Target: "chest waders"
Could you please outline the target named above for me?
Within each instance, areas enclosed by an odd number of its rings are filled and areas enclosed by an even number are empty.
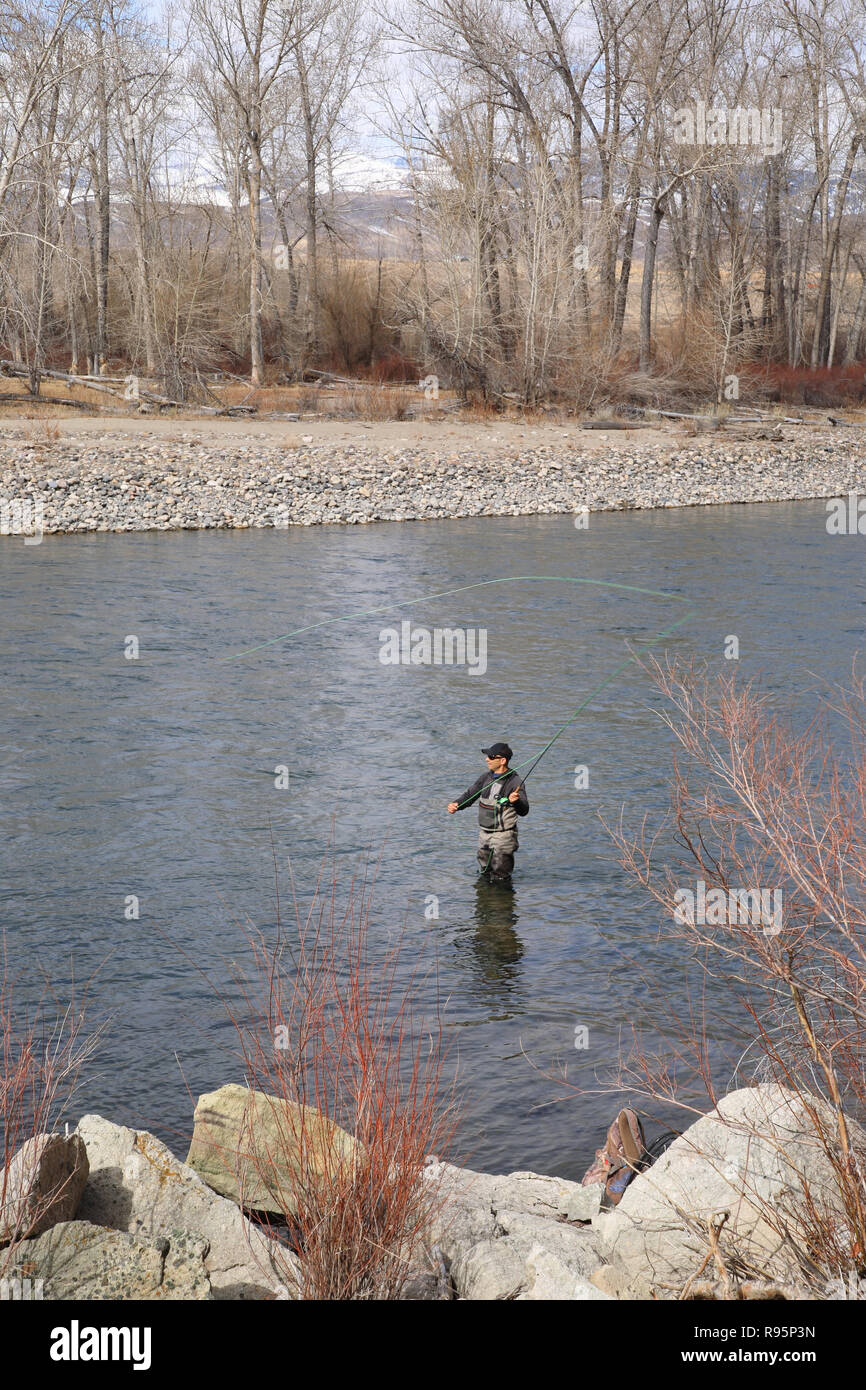
[[[512,872],[514,865],[514,853],[518,847],[516,826],[518,818],[515,807],[503,793],[503,784],[512,775],[509,769],[505,774],[495,779],[483,790],[479,799],[479,835],[478,860],[483,873],[491,869],[493,877],[507,877]]]

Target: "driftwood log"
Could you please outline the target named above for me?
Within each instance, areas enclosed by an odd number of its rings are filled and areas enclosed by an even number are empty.
[[[172,399],[140,387],[137,396],[130,398],[126,393],[93,378],[62,372],[56,369],[41,368],[40,375],[99,392],[132,403],[137,401],[181,409],[190,409],[189,404]],[[205,406],[195,407],[199,413],[214,416],[255,413],[255,407],[244,405],[231,406]],[[19,378],[30,377],[30,370],[21,364],[3,360],[0,365],[3,374]],[[29,398],[34,401],[39,398],[34,396]]]
[[[581,422],[580,428],[585,429],[612,430],[627,430],[652,428],[652,425],[642,421],[627,421],[610,419],[608,420],[594,420]]]
[[[74,400],[67,400],[43,395],[33,396],[28,393],[0,394],[0,405],[25,403],[29,406],[36,405],[45,405],[67,407],[88,410],[92,407],[87,403]]]

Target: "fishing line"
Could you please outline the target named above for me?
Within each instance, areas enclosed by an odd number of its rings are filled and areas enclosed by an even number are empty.
[[[237,660],[296,636],[330,625],[388,611],[397,607],[420,603],[495,585],[523,582],[547,582],[580,584],[639,594],[681,603],[690,603],[691,599],[686,596],[620,582],[572,576],[533,575],[507,576],[452,588],[448,590],[394,601],[320,621],[278,636],[226,657],[217,658],[218,665]],[[651,641],[640,646],[627,659],[590,691],[571,716],[559,727],[534,759],[526,759],[531,765],[519,784],[524,783],[541,760],[565,730],[577,720],[588,704],[644,651],[648,650],[688,620],[697,610],[693,607],[682,618],[657,634]],[[182,693],[182,683],[172,688],[171,695]],[[480,795],[496,780],[493,776],[491,782],[482,787]],[[517,765],[511,770],[518,771],[526,762]],[[457,804],[461,809],[468,801],[463,801]]]
[[[523,582],[562,582],[587,585],[640,594],[683,603],[692,602],[688,597],[646,587],[612,581],[570,576],[525,575],[501,577],[411,598],[398,599],[391,602],[323,620],[280,635],[229,656],[218,659],[220,663],[237,660],[299,635],[327,626],[411,605],[499,584]],[[528,772],[522,778],[523,783],[567,727],[574,723],[590,701],[633,661],[638,653],[648,650],[690,618],[696,609],[692,609],[683,618],[662,631],[650,642],[642,646],[614,671],[594,688],[573,714],[555,733],[532,762]],[[513,770],[517,771],[522,764],[518,764]]]
[[[396,607],[424,602],[493,585],[520,582],[566,582],[614,589],[682,602],[691,602],[686,597],[635,585],[578,577],[539,575],[509,576],[475,583],[412,598],[395,600],[385,604],[320,621],[275,637],[227,657],[217,658],[220,663],[237,660],[288,639],[332,624],[351,621],[355,618],[388,611]]]
[[[237,660],[292,638],[327,626],[434,600],[497,585],[528,582],[563,583],[579,584],[638,594],[680,603],[692,603],[686,596],[621,582],[571,576],[532,575],[507,576],[455,587],[448,590],[397,600],[325,619],[282,634],[217,660],[219,664]],[[529,761],[530,767],[521,780],[521,786],[565,730],[577,720],[590,702],[643,652],[648,650],[687,621],[696,611],[693,606],[684,617],[661,631],[650,641],[638,647],[628,658],[591,690],[574,712],[554,733],[535,758],[516,765],[512,770],[516,772]],[[493,776],[477,795],[481,794],[496,780]],[[465,800],[458,804],[458,809],[467,804]]]

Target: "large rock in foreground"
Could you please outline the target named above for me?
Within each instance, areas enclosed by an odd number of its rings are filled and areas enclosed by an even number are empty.
[[[804,1248],[804,1189],[819,1210],[843,1215],[832,1167],[804,1105],[795,1092],[773,1084],[735,1091],[683,1133],[647,1171],[634,1179],[617,1208],[594,1219],[610,1267],[607,1286],[631,1298],[675,1298],[703,1268],[703,1277],[716,1276],[718,1266],[712,1254],[707,1224],[729,1213],[718,1237],[720,1256],[734,1278],[765,1277],[784,1283],[798,1282],[797,1247]],[[829,1136],[835,1133],[833,1113],[827,1104],[810,1097]],[[866,1134],[852,1125],[854,1141],[866,1155]]]
[[[151,1240],[80,1221],[56,1224],[42,1236],[18,1244],[4,1276],[7,1280],[26,1277],[34,1284],[44,1283],[40,1296],[47,1301],[88,1300],[210,1300],[211,1286],[203,1263],[206,1241],[179,1232],[170,1239]]]
[[[84,1143],[77,1135],[66,1136],[56,1133],[42,1133],[28,1140],[14,1155],[5,1169],[0,1169],[0,1194],[3,1198],[0,1208],[0,1242],[16,1238],[36,1237],[58,1223],[71,1221],[75,1217],[88,1175],[88,1160]]]
[[[599,1208],[601,1187],[589,1189],[563,1179],[523,1171],[501,1176],[478,1173],[443,1163],[432,1163],[424,1171],[424,1181],[436,1185],[442,1202],[430,1226],[429,1241],[443,1252],[458,1298],[473,1300],[589,1300],[609,1297],[589,1282],[591,1274],[603,1263],[597,1236],[588,1223]]]
[[[83,1117],[76,1130],[86,1144],[91,1171],[79,1208],[79,1216],[101,1227],[111,1227],[151,1239],[174,1239],[177,1232],[188,1232],[205,1242],[204,1264],[216,1299],[263,1299],[297,1297],[297,1262],[291,1253],[280,1245],[276,1261],[274,1243],[246,1219],[234,1203],[214,1193],[193,1170],[180,1162],[165,1145],[148,1132],[130,1130],[93,1114]]]
[[[194,1131],[187,1162],[211,1188],[248,1209],[288,1215],[297,1210],[295,1191],[298,1177],[302,1169],[301,1149],[307,1169],[315,1174],[337,1171],[341,1164],[354,1161],[359,1147],[352,1136],[311,1107],[302,1107],[280,1098],[231,1083],[200,1097],[195,1108]]]

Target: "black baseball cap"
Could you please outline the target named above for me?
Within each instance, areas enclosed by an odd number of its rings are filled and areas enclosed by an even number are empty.
[[[481,750],[485,755],[492,758],[503,757],[510,760],[513,755],[512,749],[504,742],[497,742]]]

